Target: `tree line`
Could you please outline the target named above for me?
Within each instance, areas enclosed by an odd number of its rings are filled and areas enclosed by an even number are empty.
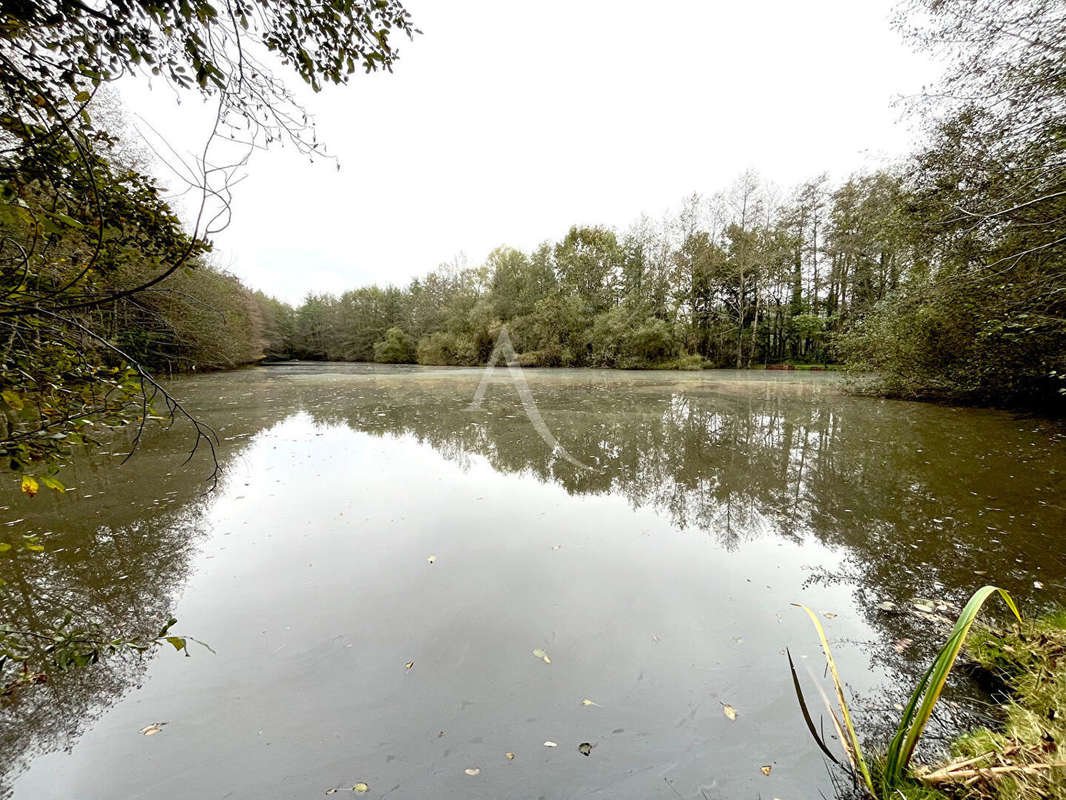
[[[529,366],[650,367],[740,367],[779,362],[823,363],[839,361],[838,338],[853,322],[899,287],[918,257],[917,246],[898,221],[902,179],[888,171],[859,176],[833,188],[824,175],[783,196],[750,172],[741,176],[730,189],[707,198],[696,195],[687,198],[679,212],[656,221],[644,216],[622,233],[603,226],[574,226],[557,242],[545,242],[529,253],[507,247],[497,248],[478,266],[448,263],[400,288],[370,286],[336,296],[311,294],[296,309],[263,297],[269,355],[279,357],[475,366],[486,361],[501,326],[506,326],[522,364]]]

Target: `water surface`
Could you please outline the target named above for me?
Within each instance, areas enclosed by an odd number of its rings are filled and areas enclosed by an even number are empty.
[[[23,693],[0,709],[0,783],[17,798],[312,798],[365,781],[373,798],[802,798],[830,790],[825,767],[798,714],[784,651],[822,673],[810,624],[792,602],[805,602],[821,612],[868,731],[888,723],[905,682],[928,660],[941,617],[987,580],[1006,586],[1030,612],[1065,598],[1063,430],[1050,423],[1011,414],[846,396],[831,373],[524,371],[547,425],[569,453],[594,469],[577,469],[537,437],[505,372],[498,372],[479,409],[470,410],[479,370],[298,364],[179,380],[172,389],[219,431],[225,475],[217,490],[205,493],[203,452],[182,468],[188,431],[150,432],[136,456],[120,468],[122,443],[78,460],[64,472],[69,494],[27,499],[5,484],[3,541],[38,532],[47,550],[0,557],[3,619],[23,627],[45,626],[58,605],[124,633],[153,632],[169,613],[216,651],[115,658]],[[137,732],[154,721],[168,724],[152,738]]]

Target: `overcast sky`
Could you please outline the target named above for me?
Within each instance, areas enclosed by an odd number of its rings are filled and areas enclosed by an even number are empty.
[[[424,34],[403,43],[394,74],[354,76],[351,85],[310,96],[308,106],[318,120],[318,132],[343,165],[314,164],[285,149],[256,154],[235,196],[233,224],[216,238],[216,261],[256,288],[295,303],[309,291],[336,293],[370,283],[400,285],[462,252],[474,264],[501,243],[527,249],[546,239],[558,239],[574,222],[626,227],[643,212],[658,218],[694,191],[710,195],[748,168],[785,187],[824,171],[837,178],[910,150],[910,129],[891,101],[930,82],[937,73],[926,59],[910,52],[889,25],[890,0],[750,0],[746,2],[555,0],[524,3],[495,0],[410,0],[406,4]],[[201,147],[207,127],[193,100],[177,110],[172,90],[127,83],[121,91],[129,111],[145,116],[179,151]]]

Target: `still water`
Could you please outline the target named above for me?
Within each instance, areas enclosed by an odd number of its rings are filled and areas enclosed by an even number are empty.
[[[537,436],[505,371],[498,371],[479,409],[470,409],[480,370],[296,364],[177,380],[171,389],[218,431],[224,476],[213,492],[202,481],[211,466],[202,451],[183,468],[188,430],[152,431],[124,467],[122,442],[76,460],[61,473],[70,492],[28,499],[4,481],[0,541],[38,533],[46,551],[0,554],[0,618],[22,629],[47,626],[61,607],[123,634],[153,633],[168,616],[215,651],[190,644],[191,657],[157,650],[150,658],[119,656],[22,692],[0,707],[0,793],[20,798],[314,798],[367,783],[367,798],[808,798],[831,790],[825,766],[798,713],[784,651],[789,646],[808,685],[822,676],[817,641],[797,601],[822,612],[843,673],[857,696],[861,728],[872,733],[890,723],[905,685],[929,660],[943,617],[985,581],[1006,586],[1030,614],[1066,598],[1066,438],[1055,424],[1018,415],[847,396],[831,373],[524,371],[545,423],[568,453],[593,469],[575,468]],[[157,721],[167,724],[153,737],[138,731]]]

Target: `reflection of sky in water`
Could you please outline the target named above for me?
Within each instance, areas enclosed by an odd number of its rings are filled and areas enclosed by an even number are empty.
[[[793,600],[839,614],[828,623],[844,676],[869,691],[906,663],[891,645],[927,626],[912,615],[886,617],[871,610],[878,600],[957,595],[975,586],[974,564],[984,559],[1030,581],[1029,558],[1043,540],[1019,541],[1034,522],[1062,517],[1049,501],[1062,462],[1043,460],[1043,483],[1031,480],[1037,466],[1010,450],[1030,443],[1006,416],[838,397],[825,382],[711,381],[672,376],[528,373],[546,420],[568,451],[607,467],[592,476],[550,461],[506,383],[489,390],[483,416],[464,412],[478,373],[436,371],[429,380],[387,371],[319,378],[296,371],[264,378],[261,370],[243,375],[242,409],[220,425],[238,450],[222,493],[209,499],[197,526],[206,531],[175,609],[181,629],[212,643],[218,655],[193,648],[193,659],[159,654],[142,681],[66,752],[40,756],[15,784],[15,797],[306,796],[365,780],[375,794],[411,797],[665,797],[810,796],[826,784],[825,770],[797,712],[784,654],[785,644],[820,673],[816,640]],[[194,400],[220,417],[228,402],[212,376],[187,384]],[[1003,462],[1031,484],[987,483]],[[937,529],[959,540],[951,558],[935,557]],[[1062,561],[1043,559],[1044,579],[1055,592]],[[977,521],[1006,532],[990,551]],[[157,737],[139,737],[137,729],[163,719],[170,723]],[[598,744],[587,760],[576,751],[583,740]],[[551,654],[550,666],[531,656],[537,646]],[[739,710],[735,723],[722,715],[723,702]],[[983,496],[995,489],[1000,513]]]

